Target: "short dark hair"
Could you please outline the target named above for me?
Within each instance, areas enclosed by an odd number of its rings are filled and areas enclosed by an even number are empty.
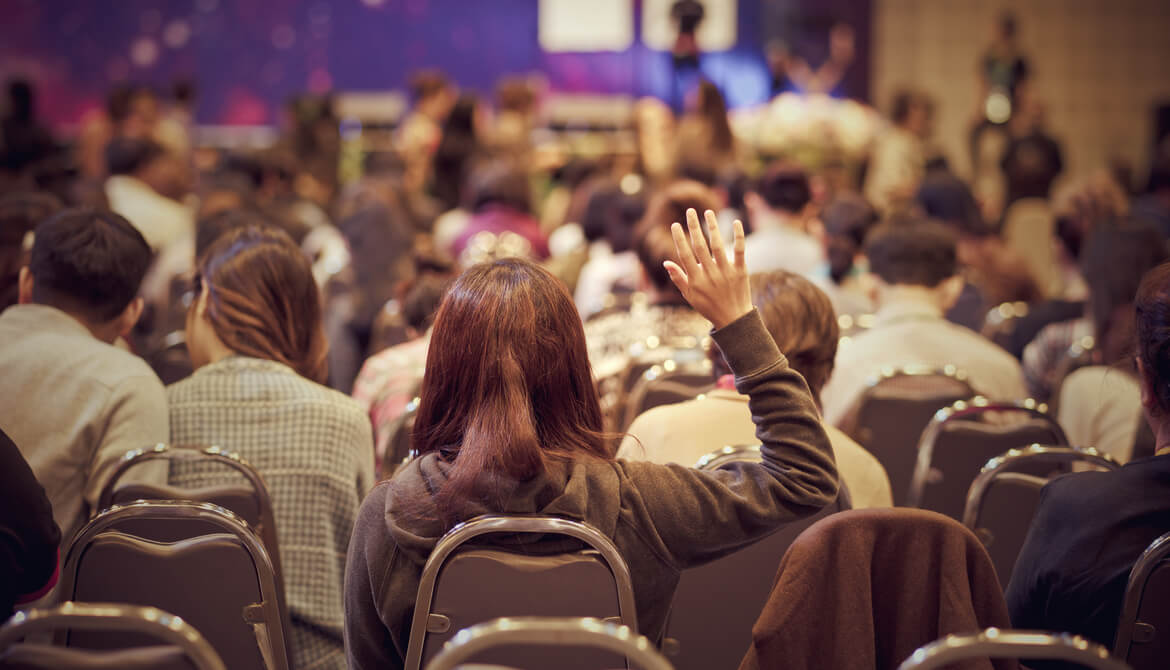
[[[260,212],[252,209],[229,209],[204,217],[197,221],[195,233],[195,260],[201,259],[206,251],[221,237],[228,232],[249,227],[263,227],[269,225],[274,225],[269,218]]]
[[[152,161],[164,155],[165,151],[160,145],[149,139],[118,138],[111,141],[105,149],[105,157],[108,171],[112,175],[127,175],[134,174]]]
[[[699,214],[702,232],[706,237],[706,227],[703,216],[705,209],[718,209],[718,202],[712,190],[697,182],[686,180],[674,182],[656,193],[651,199],[644,215],[634,230],[634,249],[641,265],[654,287],[661,291],[670,291],[674,286],[663,264],[667,260],[679,262],[671,231],[672,224],[676,222],[686,225],[686,210],[693,207]]]
[[[502,205],[526,213],[531,213],[531,185],[525,172],[517,166],[503,161],[489,164],[473,172],[470,181],[470,208],[474,213],[491,204]]]
[[[834,282],[841,282],[853,267],[854,259],[863,246],[867,234],[877,222],[877,213],[864,197],[855,193],[843,192],[836,195],[825,207],[821,215],[821,220],[825,230],[827,241],[827,252],[830,268],[830,275]]]
[[[985,220],[971,190],[965,182],[947,170],[939,170],[929,173],[923,178],[915,197],[918,204],[923,210],[927,217],[949,226],[958,234],[975,237],[985,237],[995,233]]]
[[[758,182],[754,191],[773,209],[793,214],[798,213],[805,208],[811,199],[811,188],[808,173],[802,168],[791,165],[781,165],[771,168]]]
[[[884,222],[872,230],[866,239],[865,250],[871,270],[888,285],[913,285],[934,287],[957,273],[956,236],[944,226],[935,222],[911,219]]]
[[[124,218],[112,212],[88,208],[75,208],[62,211],[37,226],[29,267],[34,280],[33,302],[51,305],[98,322],[106,322],[118,316],[134,298],[152,260],[151,248],[139,231]]]

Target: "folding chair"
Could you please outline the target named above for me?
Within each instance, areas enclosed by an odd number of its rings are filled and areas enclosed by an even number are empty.
[[[1111,656],[1105,647],[1078,636],[1064,633],[1006,630],[990,628],[982,632],[948,636],[919,648],[899,666],[898,670],[933,670],[945,668],[965,660],[987,658],[1044,659],[1078,664],[1091,670],[1131,670],[1129,665]]]
[[[0,667],[21,670],[225,670],[225,665],[212,647],[194,627],[174,615],[152,607],[137,607],[118,604],[67,602],[53,608],[27,610],[16,613],[0,630]],[[153,645],[109,650],[80,649],[19,640],[39,634],[64,630],[101,631],[107,633],[128,633],[152,639]]]
[[[997,403],[978,397],[968,401],[960,401],[948,408],[939,411],[927,426],[918,445],[917,459],[906,500],[907,505],[935,511],[961,521],[968,489],[984,464],[989,460],[1010,450],[1034,444],[1067,445],[1068,441],[1060,425],[1046,413],[1047,407],[1032,400],[1015,403]]]
[[[514,647],[518,645],[548,647],[573,648],[585,647],[608,651],[624,657],[642,670],[673,670],[671,664],[662,656],[648,639],[639,635],[631,628],[592,618],[563,618],[517,617],[497,619],[461,630],[426,667],[426,670],[453,670],[486,651],[504,646]],[[544,667],[561,667],[555,664]]]
[[[416,396],[406,404],[403,412],[396,420],[384,454],[383,455],[380,470],[380,479],[387,479],[392,476],[397,469],[412,457],[412,435],[421,399]]]
[[[968,399],[976,395],[967,381],[966,374],[952,366],[939,369],[913,367],[882,370],[879,376],[872,379],[852,411],[842,423],[842,428],[876,457],[886,470],[889,477],[895,505],[905,505],[916,461],[915,447],[929,422],[936,412],[960,400]]]
[[[1010,351],[1012,342],[1019,320],[1029,315],[1029,306],[1025,301],[1002,303],[990,309],[987,313],[980,331],[982,335],[1006,350]]]
[[[214,504],[186,501],[140,501],[104,510],[83,527],[69,546],[61,576],[61,597],[73,601],[113,602],[156,607],[173,613],[197,628],[218,652],[228,667],[244,669],[287,670],[289,665],[286,643],[287,613],[282,610],[272,565],[263,543],[239,516]],[[127,532],[123,529],[142,521],[150,521],[152,529],[167,521],[178,527],[213,529],[218,532],[200,531],[175,542],[158,541]],[[71,645],[99,649],[126,647],[131,636],[72,632],[61,641]]]
[[[807,528],[828,515],[851,508],[848,491],[842,482],[837,500],[810,517],[784,525],[763,539],[708,564],[683,571],[672,602],[671,612],[667,622],[664,648],[679,670],[737,667],[746,649],[752,645],[752,628],[767,599],[781,559],[796,537]],[[703,457],[695,467],[701,470],[715,470],[733,462],[760,462],[760,445],[726,447]]]
[[[499,617],[532,616],[589,616],[618,621],[636,632],[637,622],[631,578],[624,560],[608,537],[584,523],[548,516],[506,516],[488,515],[457,525],[439,540],[423,568],[412,621],[405,663],[406,670],[419,670],[458,630]],[[542,656],[516,649],[504,657],[514,664],[517,657],[527,659],[526,667],[549,667]],[[574,658],[572,664],[563,659],[556,666],[562,668],[597,667],[598,658]],[[485,543],[487,534],[517,535],[513,544]],[[544,543],[522,541],[544,539]]]
[[[1147,670],[1166,667],[1167,657],[1170,652],[1170,565],[1167,559],[1170,555],[1170,533],[1166,533],[1152,542],[1135,564],[1129,576],[1113,649],[1114,654],[1132,665],[1135,670]]]
[[[637,416],[654,407],[681,402],[692,399],[714,387],[713,375],[711,362],[705,358],[700,361],[680,362],[672,358],[653,365],[644,371],[631,390],[626,400],[624,417],[621,430],[627,430]]]
[[[982,468],[968,490],[962,521],[982,542],[992,559],[1001,583],[1006,587],[1038,506],[1042,488],[1051,480],[1049,475],[1072,471],[1073,465],[1083,465],[1103,470],[1115,470],[1122,466],[1107,455],[1090,448],[1033,445],[1020,449],[1013,449],[988,461]]]

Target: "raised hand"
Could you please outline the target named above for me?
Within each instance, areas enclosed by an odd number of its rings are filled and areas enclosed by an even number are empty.
[[[663,264],[669,275],[684,297],[697,312],[712,322],[715,328],[721,328],[752,310],[749,281],[744,258],[745,241],[742,223],[736,220],[733,229],[733,259],[728,258],[719,230],[715,213],[707,209],[705,216],[710,242],[710,249],[702,233],[697,211],[689,208],[686,214],[689,239],[681,224],[676,222],[672,226],[672,235],[680,262],[667,261]]]

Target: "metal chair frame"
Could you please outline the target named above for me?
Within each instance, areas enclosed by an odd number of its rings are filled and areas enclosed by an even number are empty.
[[[624,625],[637,632],[637,621],[631,576],[626,563],[611,540],[599,531],[584,523],[555,517],[484,515],[457,525],[440,538],[423,568],[411,623],[405,666],[406,670],[416,670],[421,667],[426,635],[430,626],[432,614],[430,610],[439,573],[449,557],[458,549],[475,538],[494,533],[556,534],[580,540],[600,554],[613,574],[617,593],[620,617]]]
[[[1113,648],[1114,654],[1120,658],[1128,658],[1130,650],[1134,642],[1149,641],[1156,632],[1153,626],[1137,619],[1147,582],[1154,572],[1170,555],[1170,533],[1166,533],[1154,540],[1141,555],[1132,569],[1128,580]]]
[[[855,423],[860,410],[867,398],[874,389],[884,382],[894,379],[906,377],[944,377],[967,386],[970,398],[978,395],[970,385],[967,373],[956,366],[948,365],[940,368],[912,365],[900,367],[885,367],[866,381],[866,387],[846,415],[845,420]],[[855,432],[857,425],[850,428]]]
[[[968,401],[959,401],[937,412],[925,429],[918,444],[916,465],[911,481],[907,505],[916,507],[921,503],[930,474],[935,447],[945,425],[949,422],[959,420],[968,420],[993,412],[1006,412],[1026,414],[1029,418],[1044,421],[1057,437],[1059,445],[1067,445],[1068,441],[1064,431],[1054,418],[1047,413],[1047,406],[1032,399],[1027,399],[1016,402],[992,402],[981,396],[977,396]]]
[[[650,641],[630,627],[592,618],[566,618],[515,617],[497,619],[469,627],[458,632],[428,664],[425,670],[453,670],[469,659],[486,650],[505,645],[537,645],[582,646],[606,650],[625,656],[629,662],[645,670],[672,670],[671,664],[661,655]]]
[[[66,602],[53,608],[19,611],[0,628],[0,650],[7,649],[21,639],[33,634],[71,629],[131,632],[148,634],[182,650],[192,662],[197,670],[226,670],[224,663],[214,649],[195,628],[178,617],[156,608],[110,603],[90,603]]]
[[[899,665],[898,670],[936,670],[964,660],[979,658],[1009,658],[1059,660],[1082,665],[1093,670],[1131,670],[1129,665],[1111,656],[1107,648],[1079,636],[1063,633],[1051,633],[1039,631],[1007,630],[990,628],[978,633],[951,635],[921,647]]]
[[[245,621],[252,625],[261,654],[269,670],[288,670],[290,666],[285,626],[289,619],[277,586],[274,569],[269,554],[260,538],[249,526],[245,520],[229,510],[213,504],[190,501],[138,501],[124,505],[116,505],[98,514],[81,529],[70,543],[61,574],[61,597],[71,599],[75,590],[78,565],[84,549],[103,532],[117,530],[118,524],[128,520],[147,518],[193,519],[218,526],[222,532],[233,535],[248,553],[255,567],[262,600],[247,608],[242,614]]]
[[[759,462],[761,458],[761,444],[753,445],[730,445],[709,453],[699,459],[693,468],[701,470],[714,470],[726,464],[736,462]]]
[[[687,375],[706,378],[711,382],[706,386],[713,387],[714,382],[711,362],[707,358],[701,361],[679,362],[672,358],[653,365],[642,373],[629,392],[624,402],[622,430],[627,429],[644,409],[640,406],[655,384],[664,386],[671,383],[671,376],[680,375]],[[692,398],[699,395],[705,390],[700,390],[692,394]],[[687,392],[694,390],[687,386]],[[680,382],[675,384],[683,386]]]

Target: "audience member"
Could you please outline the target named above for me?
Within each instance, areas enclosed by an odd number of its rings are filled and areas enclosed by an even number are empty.
[[[56,153],[58,149],[56,143],[48,130],[37,122],[35,91],[32,84],[26,80],[14,79],[7,82],[7,103],[4,107],[5,112],[0,119],[0,171],[8,171],[18,173]]]
[[[1068,631],[1109,647],[1113,643],[1127,581],[1136,560],[1152,541],[1170,529],[1170,376],[1170,264],[1163,264],[1149,272],[1141,283],[1135,299],[1137,342],[1137,369],[1143,413],[1156,437],[1156,456],[1131,462],[1117,471],[1077,473],[1057,478],[1046,486],[1005,593],[1015,628]]]
[[[654,408],[636,418],[629,428],[618,452],[618,458],[694,466],[703,456],[727,445],[755,444],[755,428],[748,406],[748,397],[735,391],[734,380],[720,352],[713,348],[710,352],[717,388],[694,400]],[[792,368],[804,377],[814,398],[819,403],[820,392],[832,371],[838,344],[838,324],[829,298],[810,281],[792,273],[777,271],[751,275],[752,301],[762,316],[765,325]],[[825,429],[831,442],[842,482],[847,488],[854,508],[891,507],[893,503],[889,480],[883,467],[875,457],[838,429],[826,424]]]
[[[59,559],[58,552],[61,536],[49,499],[20,451],[4,431],[0,430],[0,478],[3,484],[0,488],[0,571],[5,576],[0,582],[0,618],[6,619],[12,615],[15,605],[36,600],[45,595],[55,586],[59,572]]]
[[[344,668],[342,593],[347,543],[361,501],[373,483],[373,451],[369,421],[353,400],[320,385],[326,378],[326,343],[322,326],[320,301],[308,260],[284,232],[274,228],[249,227],[228,232],[211,245],[199,261],[197,295],[188,312],[187,343],[195,373],[165,390],[170,413],[170,443],[181,445],[217,445],[242,457],[259,471],[266,483],[274,508],[288,606],[292,622],[290,641],[293,667]],[[230,483],[235,476],[219,468],[191,461],[171,463],[170,483],[190,487]]]
[[[406,177],[409,183],[418,187],[425,185],[429,172],[430,163],[442,136],[442,124],[455,101],[457,93],[446,77],[438,71],[429,70],[416,73],[410,80],[410,90],[414,105],[412,111],[398,127],[396,141],[398,150],[406,163]]]
[[[864,187],[864,195],[879,212],[886,213],[896,210],[910,200],[925,172],[927,157],[925,142],[931,132],[933,102],[921,93],[902,91],[895,96],[892,107],[891,118],[892,125],[878,137],[871,154]]]
[[[120,138],[142,140],[153,139],[159,117],[159,107],[157,97],[149,87],[137,84],[114,86],[107,96],[105,108],[92,113],[82,120],[76,147],[77,159],[82,176],[94,180],[104,179],[107,174],[106,150],[111,141]]]
[[[472,267],[453,283],[436,317],[413,441],[419,455],[366,499],[351,542],[346,585],[346,641],[350,669],[401,666],[410,630],[410,617],[423,565],[439,538],[456,523],[486,513],[552,513],[587,522],[613,540],[629,568],[638,608],[638,630],[652,639],[660,639],[680,569],[710,561],[762,537],[777,526],[810,515],[834,499],[838,487],[831,449],[802,378],[788,367],[751,304],[740,229],[735,236],[735,261],[728,259],[712,213],[708,211],[711,252],[692,210],[688,216],[691,244],[678,225],[673,234],[680,248],[668,271],[688,301],[716,326],[713,334],[736,376],[737,389],[749,395],[764,462],[740,464],[714,472],[615,460],[606,447],[599,402],[588,363],[580,318],[565,287],[549,273],[523,260],[504,260]]]
[[[716,85],[707,80],[702,80],[699,84],[691,109],[678,120],[675,137],[675,165],[682,175],[689,176],[696,170],[707,170],[714,179],[721,173],[734,169],[738,161],[736,141],[729,122],[726,101]]]
[[[61,209],[61,204],[53,195],[33,192],[18,192],[0,196],[0,312],[18,302],[20,269],[26,265],[29,247],[26,243],[31,237],[36,225]]]
[[[942,316],[962,289],[963,281],[958,272],[955,235],[938,223],[894,220],[875,228],[866,239],[865,251],[876,279],[875,302],[878,308],[874,327],[853,337],[851,343],[838,351],[835,368],[822,394],[825,419],[835,425],[840,425],[874,377],[883,369],[916,366],[936,368],[952,365],[966,373],[975,391],[996,400],[1018,400],[1025,397],[1026,391],[1019,363],[996,345],[968,329],[946,321]]]
[[[193,213],[188,207],[163,194],[171,160],[161,146],[150,140],[130,139],[116,139],[109,144],[106,153],[109,176],[105,183],[105,192],[112,210],[125,217],[136,226],[157,253],[191,235],[193,228]]]
[[[517,167],[504,163],[496,163],[485,166],[472,175],[470,189],[470,215],[461,233],[454,239],[451,256],[458,258],[468,246],[474,236],[480,233],[489,233],[498,236],[504,233],[512,233],[526,241],[531,248],[531,254],[537,259],[546,259],[549,255],[548,239],[533,215],[529,180],[526,173]]]
[[[811,278],[823,272],[826,259],[823,245],[807,232],[812,194],[808,174],[800,167],[781,165],[771,169],[760,179],[755,188],[745,194],[744,200],[754,231],[747,237],[747,262],[753,272],[766,272],[774,270],[785,270]]]
[[[716,208],[718,203],[711,190],[695,182],[678,181],[662,189],[651,198],[644,216],[634,230],[633,243],[644,278],[641,286],[648,295],[648,305],[633,305],[629,311],[618,311],[590,320],[585,326],[585,337],[591,364],[599,380],[622,372],[631,361],[631,347],[654,337],[663,350],[697,348],[710,329],[709,322],[689,306],[673,283],[664,267],[664,262],[678,259],[671,233],[671,224],[684,220],[688,209],[703,211]]]
[[[480,113],[478,99],[471,94],[463,94],[454,104],[442,125],[442,134],[434,153],[432,172],[432,191],[444,211],[457,208],[462,202],[466,183],[476,160],[482,157],[483,148],[478,138]]]
[[[38,225],[29,265],[20,271],[20,303],[0,313],[0,377],[10,390],[0,405],[0,424],[18,446],[49,497],[63,540],[68,541],[93,511],[109,472],[127,451],[168,441],[169,429],[164,390],[157,376],[142,360],[112,345],[120,336],[127,336],[142,311],[143,301],[135,297],[150,260],[150,249],[140,232],[117,214],[83,209],[66,210]],[[142,473],[145,480],[155,473]]]
[[[582,316],[587,318],[606,308],[605,299],[616,291],[629,293],[637,289],[641,273],[637,255],[633,248],[633,231],[638,222],[645,214],[646,202],[641,188],[631,193],[630,189],[613,180],[602,180],[594,185],[586,203],[581,223],[585,239],[589,242],[588,259],[580,271],[575,288],[574,299]]]
[[[876,213],[864,198],[858,194],[846,192],[835,196],[826,205],[820,216],[820,221],[824,231],[825,254],[828,266],[828,281],[823,281],[820,286],[829,296],[837,313],[855,316],[873,311],[863,250],[864,240],[869,231],[878,221]]]

